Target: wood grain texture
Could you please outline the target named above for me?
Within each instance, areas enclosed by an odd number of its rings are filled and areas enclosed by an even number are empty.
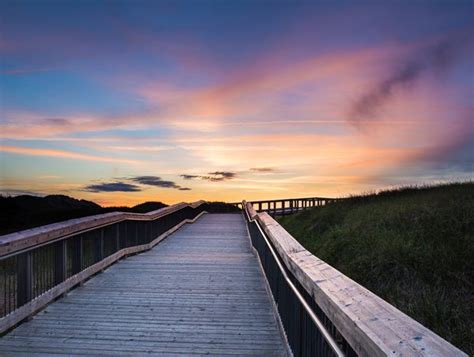
[[[23,323],[0,340],[0,355],[58,354],[133,355],[151,354],[158,355],[286,355],[286,350],[277,325],[256,257],[251,253],[245,222],[240,214],[207,214],[191,225],[185,225],[153,249],[120,261],[50,305],[30,321]]]
[[[68,220],[22,231],[0,236],[0,257],[18,251],[37,245],[78,233],[126,220],[141,220],[150,221],[177,211],[187,206],[195,208],[206,202],[202,201],[197,201],[189,204],[183,202],[143,214],[126,212],[115,212],[85,217]]]
[[[425,327],[334,268],[310,253],[273,219],[266,213],[258,213],[256,218],[275,247],[286,266],[312,297],[356,352],[362,356],[467,356],[466,354]]]
[[[121,249],[113,254],[81,271],[46,292],[0,319],[0,333],[3,333],[23,320],[44,307],[49,303],[75,286],[89,278],[93,275],[103,270],[112,264],[126,256],[131,254],[135,254],[152,248],[164,239],[177,230],[183,225],[187,223],[192,223],[201,217],[206,212],[202,212],[192,220],[185,220],[156,238],[151,243]]]

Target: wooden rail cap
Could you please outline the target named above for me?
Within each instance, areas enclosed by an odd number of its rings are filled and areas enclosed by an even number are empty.
[[[293,274],[355,351],[362,356],[468,356],[466,354],[430,330],[320,259],[310,253],[267,213],[255,213],[249,202],[246,207],[251,217],[255,217],[272,243],[288,269]]]
[[[153,220],[179,210],[187,206],[194,208],[206,202],[204,201],[198,201],[191,203],[182,202],[150,212],[142,214],[141,213],[115,212],[74,219],[47,225],[0,236],[0,257],[60,238],[98,227],[115,223],[126,220]]]

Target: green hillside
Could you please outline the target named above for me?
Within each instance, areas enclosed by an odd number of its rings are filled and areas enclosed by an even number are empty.
[[[404,188],[372,195],[353,197],[324,207],[316,208],[281,218],[280,223],[311,252],[381,297],[471,355],[474,351],[474,182],[416,188]]]

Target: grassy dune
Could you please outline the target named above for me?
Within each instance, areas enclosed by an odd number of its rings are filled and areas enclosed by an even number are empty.
[[[355,197],[323,207],[313,209],[279,219],[280,223],[311,252],[395,306],[469,354],[474,355],[474,183],[470,182],[419,188],[403,188],[378,194]]]

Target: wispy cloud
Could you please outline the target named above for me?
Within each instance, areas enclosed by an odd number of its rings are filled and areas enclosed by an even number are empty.
[[[260,173],[272,173],[278,171],[274,168],[270,167],[257,167],[253,168],[250,168],[250,171]]]
[[[9,75],[21,75],[35,73],[42,72],[46,72],[55,70],[58,68],[50,67],[44,67],[40,68],[13,68],[0,71],[0,74]]]
[[[14,146],[2,145],[1,144],[0,149],[1,152],[5,152],[23,155],[34,156],[42,156],[63,158],[72,159],[91,161],[104,162],[119,163],[128,164],[136,164],[140,161],[118,158],[97,156],[62,150],[48,149],[35,148]]]
[[[370,90],[357,99],[350,109],[349,118],[351,122],[357,123],[366,119],[374,119],[380,109],[401,89],[408,89],[420,79],[425,72],[432,72],[436,75],[440,75],[452,66],[455,61],[462,53],[463,48],[469,43],[465,35],[461,34],[447,39],[439,40],[434,44],[428,45],[404,58],[398,65],[394,67],[390,73]]]
[[[223,171],[216,171],[214,172],[209,172],[209,173],[205,175],[201,175],[185,174],[180,175],[183,179],[187,180],[198,179],[207,181],[216,182],[224,181],[233,179],[237,176],[237,172]]]
[[[56,175],[42,175],[37,178],[41,179],[45,179],[49,180],[54,179],[58,179],[62,178],[62,176]]]

